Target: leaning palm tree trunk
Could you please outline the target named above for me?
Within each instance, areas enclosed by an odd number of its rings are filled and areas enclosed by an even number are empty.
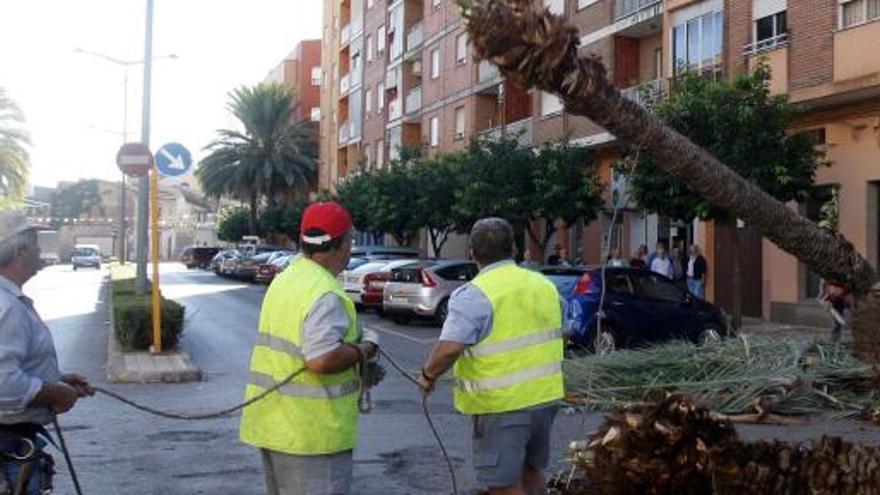
[[[651,157],[666,170],[676,175],[715,206],[730,212],[825,278],[839,283],[861,297],[860,312],[854,319],[853,327],[857,353],[865,359],[880,361],[880,302],[880,286],[875,286],[878,277],[869,262],[840,234],[817,226],[736,173],[709,153],[669,127],[638,104],[622,97],[619,91],[607,80],[605,68],[598,58],[578,56],[579,35],[576,29],[546,9],[533,6],[532,0],[457,0],[477,56],[493,62],[509,80],[525,88],[535,88],[557,94],[563,99],[567,112],[587,117],[621,140],[632,144]]]

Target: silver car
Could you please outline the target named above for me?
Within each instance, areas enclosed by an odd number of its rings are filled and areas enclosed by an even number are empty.
[[[416,262],[416,260],[408,259],[397,260],[387,259],[371,261],[357,266],[353,269],[344,271],[337,277],[347,294],[358,307],[363,304],[362,296],[366,288],[367,276],[372,274],[390,272],[394,269],[403,266]]]
[[[468,261],[440,260],[422,260],[392,270],[390,280],[384,287],[383,310],[395,323],[405,324],[413,317],[424,317],[433,318],[439,325],[444,322],[448,313],[448,299],[452,292],[457,288],[471,280],[477,275],[478,269],[475,263]]]

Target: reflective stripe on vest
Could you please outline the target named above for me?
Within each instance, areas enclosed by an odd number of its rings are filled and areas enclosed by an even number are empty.
[[[284,385],[278,389],[278,393],[288,396],[295,397],[326,399],[332,399],[339,398],[354,394],[359,391],[360,381],[356,379],[351,381],[340,384],[323,386],[292,382]],[[271,376],[266,374],[255,372],[250,372],[250,384],[264,389],[268,389],[277,385],[277,381]]]
[[[562,371],[561,363],[557,362],[543,365],[536,367],[524,369],[498,378],[489,378],[473,381],[457,381],[457,386],[462,390],[469,392],[477,392],[488,391],[513,386],[537,378],[554,375]]]
[[[295,344],[289,341],[261,332],[258,335],[255,345],[267,347],[279,352],[284,353],[296,359],[303,360],[305,359],[302,350]]]
[[[562,332],[561,327],[545,332],[529,334],[509,340],[479,345],[468,348],[463,352],[469,358],[484,357],[510,351],[523,349],[534,345],[541,344],[562,338]]]

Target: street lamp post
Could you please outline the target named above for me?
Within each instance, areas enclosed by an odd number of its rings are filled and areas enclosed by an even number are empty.
[[[81,48],[75,48],[74,52],[96,57],[105,61],[122,67],[124,75],[123,108],[123,112],[122,133],[113,133],[121,136],[123,144],[128,143],[128,123],[129,103],[128,99],[129,77],[129,71],[130,67],[139,65],[144,63],[144,60],[123,60],[98,52]],[[120,200],[119,211],[119,233],[118,254],[120,262],[124,264],[127,260],[127,242],[126,175],[122,174],[121,184],[119,196]],[[154,57],[150,60],[174,59],[178,58],[176,54],[171,54]]]

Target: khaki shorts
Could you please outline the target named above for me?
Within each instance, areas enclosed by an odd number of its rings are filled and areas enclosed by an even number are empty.
[[[352,478],[353,452],[349,451],[330,455],[302,456],[286,454],[263,449],[261,450],[268,495],[349,495]]]
[[[543,471],[549,466],[550,434],[558,406],[553,405],[505,413],[473,416],[474,425],[473,456],[477,479],[482,485],[494,488],[515,486],[521,479],[525,465]]]

